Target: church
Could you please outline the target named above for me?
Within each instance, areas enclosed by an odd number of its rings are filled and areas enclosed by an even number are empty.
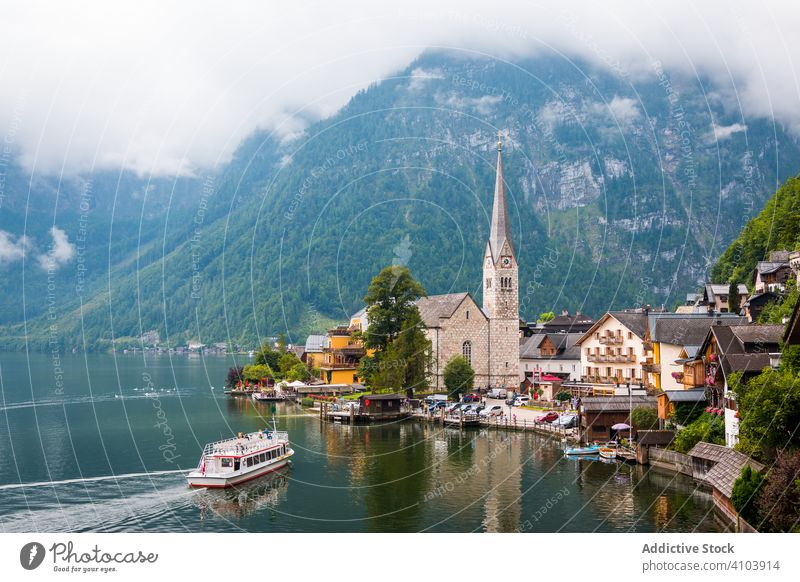
[[[429,296],[418,300],[417,305],[427,329],[426,334],[432,345],[432,365],[430,383],[433,389],[444,389],[443,370],[449,360],[457,355],[462,355],[469,361],[475,373],[475,386],[482,388],[499,388],[516,389],[519,385],[519,302],[518,263],[511,237],[502,166],[502,143],[498,141],[497,168],[490,231],[483,259],[483,305],[479,306],[469,292]]]

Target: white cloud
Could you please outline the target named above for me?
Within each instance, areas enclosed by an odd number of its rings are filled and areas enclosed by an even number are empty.
[[[473,109],[478,113],[482,115],[487,115],[493,110],[494,106],[502,100],[502,96],[485,95],[478,97],[462,97],[452,94],[446,97],[437,94],[437,100],[442,104],[452,108],[460,110]]]
[[[0,266],[6,265],[22,259],[26,251],[32,247],[30,239],[25,236],[16,237],[12,234],[6,231],[0,230]]]
[[[401,4],[344,0],[329,3],[213,2],[202,0],[168,3],[144,0],[53,2],[15,0],[0,20],[0,134],[9,138],[27,168],[50,173],[72,173],[95,168],[129,168],[145,174],[190,173],[228,161],[237,144],[257,127],[275,131],[279,137],[295,135],[311,120],[333,114],[357,91],[382,78],[397,73],[428,47],[443,47],[500,60],[556,51],[632,76],[652,73],[657,60],[668,70],[711,79],[710,91],[726,95],[734,86],[743,117],[770,117],[800,133],[800,84],[798,74],[800,3],[778,1],[721,0],[657,2],[566,0],[554,4],[513,0],[490,4],[482,0],[407,0]]]
[[[69,242],[66,232],[56,227],[52,227],[50,230],[52,241],[48,252],[37,257],[40,267],[45,270],[53,269],[57,269],[66,264],[74,257],[76,250],[75,245]]]
[[[437,68],[427,70],[421,67],[417,67],[411,71],[411,79],[408,85],[408,90],[412,92],[417,92],[423,88],[432,80],[440,79],[444,78],[443,72]]]
[[[735,123],[728,126],[724,126],[714,125],[713,132],[714,139],[719,141],[724,140],[728,138],[735,133],[746,131],[747,126],[739,123]]]

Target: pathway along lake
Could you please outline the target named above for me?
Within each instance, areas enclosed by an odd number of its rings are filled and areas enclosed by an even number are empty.
[[[89,354],[62,357],[59,371],[48,354],[0,354],[0,531],[101,531],[414,532],[418,531],[649,532],[727,531],[729,525],[715,512],[710,496],[686,477],[639,466],[563,458],[563,443],[540,436],[491,430],[460,431],[412,422],[363,428],[324,424],[292,403],[275,406],[279,429],[288,429],[296,453],[291,469],[231,490],[191,490],[178,470],[195,468],[204,443],[239,432],[260,429],[271,416],[271,405],[223,395],[221,385],[234,358]]]

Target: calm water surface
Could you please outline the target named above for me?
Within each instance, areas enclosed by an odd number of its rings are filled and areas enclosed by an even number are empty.
[[[479,430],[461,432],[409,422],[369,427],[322,425],[295,405],[281,404],[274,408],[279,428],[289,430],[295,453],[293,465],[279,474],[228,491],[189,490],[180,471],[196,467],[204,443],[262,427],[272,416],[272,406],[221,394],[230,357],[72,355],[61,360],[61,380],[47,354],[0,354],[0,531],[269,531],[288,532],[485,531],[582,532],[725,531],[728,526],[714,511],[710,497],[685,477],[638,466],[563,458],[563,443],[535,435]]]

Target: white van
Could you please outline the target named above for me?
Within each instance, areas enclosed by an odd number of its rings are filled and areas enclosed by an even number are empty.
[[[507,394],[507,390],[502,388],[498,388],[492,389],[486,394],[490,398],[497,399],[501,399],[506,398]]]
[[[524,395],[520,395],[518,396],[517,396],[513,404],[516,407],[526,406],[526,405],[530,404],[530,396]]]

